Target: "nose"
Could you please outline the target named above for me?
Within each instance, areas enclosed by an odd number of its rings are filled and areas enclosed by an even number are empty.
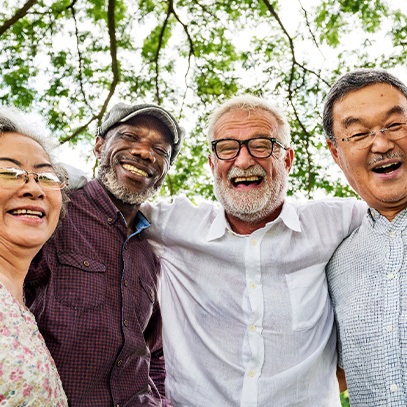
[[[250,154],[246,145],[242,145],[240,151],[238,155],[234,160],[234,165],[239,168],[246,169],[254,165],[255,163],[254,159]]]
[[[142,144],[138,143],[138,144],[133,146],[130,151],[130,153],[134,156],[138,156],[142,158],[143,160],[147,160],[153,163],[157,160],[152,152],[151,146],[146,144]]]
[[[37,181],[37,175],[32,173],[28,173],[27,176],[26,181],[21,187],[19,191],[23,196],[27,196],[33,198],[31,199],[36,199],[41,198],[45,196],[45,194],[40,185]]]
[[[372,146],[371,144],[370,150],[374,153],[385,153],[394,148],[394,141],[389,138],[385,132],[378,130],[373,137]]]

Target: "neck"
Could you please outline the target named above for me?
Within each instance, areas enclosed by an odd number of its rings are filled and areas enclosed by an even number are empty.
[[[378,210],[379,213],[383,216],[387,218],[389,222],[392,222],[395,218],[402,210],[406,209],[407,208],[404,208],[400,210]]]
[[[23,284],[29,268],[32,259],[38,251],[28,254],[26,251],[16,254],[11,251],[6,251],[6,254],[2,251],[0,254],[0,281],[17,300],[24,306],[23,293]]]
[[[279,207],[266,217],[254,222],[248,222],[234,216],[230,214],[226,213],[226,217],[232,230],[236,233],[242,235],[249,235],[255,231],[264,227],[268,223],[275,220],[280,214],[282,209],[282,205]]]

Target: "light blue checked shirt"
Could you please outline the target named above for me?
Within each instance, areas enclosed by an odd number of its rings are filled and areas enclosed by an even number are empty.
[[[328,265],[328,279],[337,321],[338,333],[339,363],[345,370],[351,406],[356,407],[407,406],[407,235],[407,210],[400,212],[391,223],[375,210],[370,209],[362,224],[337,250]]]

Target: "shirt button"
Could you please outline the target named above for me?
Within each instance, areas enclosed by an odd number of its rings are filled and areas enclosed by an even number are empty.
[[[390,231],[388,234],[389,236],[393,238],[396,237],[396,233],[394,231]]]
[[[396,392],[398,390],[398,386],[395,384],[391,384],[390,387],[390,391],[392,392]]]
[[[117,366],[121,367],[120,366],[122,365],[123,361],[121,360],[120,359],[117,363]]]
[[[84,266],[89,267],[90,264],[89,261],[85,260],[83,262]]]
[[[392,280],[394,277],[394,273],[390,272],[387,274],[387,279]]]
[[[124,286],[127,287],[128,287],[128,280],[124,280]]]
[[[109,224],[113,222],[113,218],[109,217],[108,216],[107,221]]]
[[[254,246],[257,244],[257,240],[256,239],[252,239],[250,242],[251,245]]]
[[[250,284],[250,288],[255,289],[256,287],[256,283],[252,282]]]
[[[393,330],[393,326],[392,325],[388,325],[387,328],[387,332],[392,332]]]
[[[129,321],[128,320],[124,320],[124,325],[127,327],[129,325]]]
[[[256,328],[255,325],[250,325],[249,328],[250,331],[253,332],[257,329]]]
[[[248,373],[248,374],[250,377],[254,377],[256,374],[256,373],[254,370],[250,370]]]

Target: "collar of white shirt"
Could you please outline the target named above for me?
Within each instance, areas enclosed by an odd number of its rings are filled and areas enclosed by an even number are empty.
[[[283,221],[287,227],[297,232],[301,232],[301,226],[300,222],[295,206],[290,203],[285,201],[281,212],[279,216],[273,221],[266,224],[265,228],[270,228],[272,224],[279,221]],[[207,235],[206,240],[209,241],[215,240],[220,238],[228,231],[234,233],[231,229],[226,218],[224,209],[220,208],[210,227]]]

